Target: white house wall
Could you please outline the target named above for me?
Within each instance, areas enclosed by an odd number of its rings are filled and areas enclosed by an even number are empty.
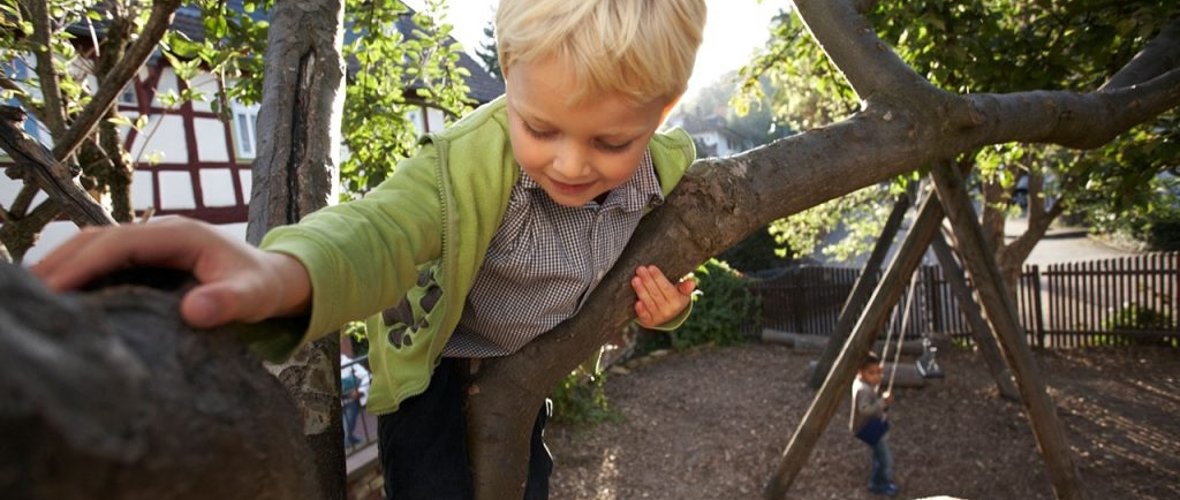
[[[193,125],[196,131],[198,154],[197,161],[201,163],[222,163],[230,161],[229,150],[226,140],[226,132],[224,123],[217,119],[205,118],[193,118]]]
[[[192,103],[193,110],[199,112],[213,112],[212,103],[216,98],[219,88],[217,80],[213,75],[206,73],[200,73],[189,82],[190,87],[200,92],[204,97],[204,99]]]
[[[134,86],[121,96],[118,105],[121,114],[133,122],[143,113],[149,116],[146,125],[138,131],[123,126],[119,131],[121,141],[137,165],[132,177],[131,204],[137,215],[151,209],[155,216],[180,215],[202,219],[213,223],[226,234],[244,239],[252,182],[251,163],[254,151],[243,155],[239,133],[254,133],[252,121],[246,131],[239,130],[235,121],[227,124],[214,114],[208,101],[215,97],[218,83],[212,75],[203,74],[186,83],[179,80],[170,67],[145,67],[137,73]],[[24,264],[32,264],[77,231],[76,225],[62,218],[48,225],[36,245],[26,253]],[[415,126],[423,133],[441,130],[446,124],[446,115],[438,109],[421,108],[413,112]],[[179,93],[190,84],[207,96],[206,102],[188,102],[175,107],[165,107],[158,96],[167,92]],[[9,206],[22,186],[19,182],[0,176],[0,203]],[[257,106],[244,106],[231,103],[232,110],[256,114]],[[44,129],[35,122],[27,130]],[[249,137],[249,144],[257,145],[256,137]],[[42,200],[46,197],[42,192],[37,199]],[[0,154],[0,163],[6,159]]]
[[[199,174],[201,186],[232,186],[234,172],[230,169],[206,168],[208,169],[201,169]],[[202,191],[203,199],[203,204],[208,207],[230,207],[235,206],[237,202],[232,189],[205,189]]]
[[[183,138],[185,133],[185,124],[182,116],[172,115],[155,115],[149,117],[146,125],[141,132],[136,134],[133,143],[130,148],[131,159],[140,163],[186,164],[190,161],[186,142]]]

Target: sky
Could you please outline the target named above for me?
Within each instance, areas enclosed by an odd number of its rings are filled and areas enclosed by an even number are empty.
[[[750,59],[750,55],[758,48],[764,45],[769,35],[768,27],[772,16],[789,4],[789,0],[706,0],[708,15],[703,42],[699,50],[693,76],[685,97],[690,98],[701,88],[714,82],[725,72],[737,69]],[[450,0],[446,21],[455,26],[454,36],[473,57],[475,49],[486,38],[482,30],[493,18],[497,0]],[[410,0],[406,3],[415,8],[421,8],[419,1]]]

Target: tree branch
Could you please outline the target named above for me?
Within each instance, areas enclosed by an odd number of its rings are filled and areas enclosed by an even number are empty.
[[[161,0],[153,3],[151,13],[142,33],[127,52],[125,56],[99,83],[98,91],[90,102],[79,114],[68,129],[61,136],[55,135],[55,145],[52,156],[60,160],[72,155],[81,144],[84,138],[92,134],[99,121],[113,104],[126,83],[147,60],[170,25],[173,12],[181,5],[181,0]]]
[[[7,152],[18,168],[22,169],[23,175],[30,177],[25,181],[32,181],[60,204],[72,221],[81,226],[92,225],[111,225],[115,223],[108,212],[92,198],[74,179],[73,173],[61,162],[57,161],[45,147],[25,134],[10,120],[0,118],[0,148]]]
[[[969,139],[977,146],[1017,141],[1021,142],[1052,143],[1072,148],[1088,149],[1101,146],[1135,125],[1142,123],[1180,104],[1180,69],[1173,69],[1146,82],[1130,87],[1085,93],[1057,91],[1036,91],[1005,94],[974,94],[962,97],[970,102],[974,112],[984,118],[986,125],[978,129],[979,134]]]
[[[41,190],[33,183],[24,183],[17,196],[12,203],[10,208],[12,213],[19,217],[26,213],[31,203],[35,196]]]
[[[7,90],[14,91],[24,95],[25,89],[22,87],[15,81],[5,75],[0,75],[0,88]]]
[[[865,17],[859,13],[862,9],[867,11],[870,3],[863,0],[796,0],[794,3],[805,25],[833,64],[841,70],[858,96],[864,101],[884,92],[938,92],[931,84],[912,70],[876,33]]]
[[[43,0],[22,0],[21,4],[27,11],[34,27],[33,40],[36,47],[35,52],[36,63],[35,68],[39,80],[44,101],[43,119],[54,137],[58,137],[65,129],[65,110],[61,98],[61,93],[58,79],[59,75],[54,67],[54,54],[51,43],[52,31],[47,2]]]
[[[1147,43],[1141,51],[1125,66],[1113,75],[1099,90],[1103,91],[1118,88],[1128,87],[1154,78],[1167,71],[1173,70],[1180,66],[1180,17],[1169,22],[1154,39]]]

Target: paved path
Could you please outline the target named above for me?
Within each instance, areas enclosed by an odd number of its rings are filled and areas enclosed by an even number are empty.
[[[1088,235],[1086,228],[1052,228],[1033,250],[1024,264],[1046,264],[1111,258],[1132,255],[1136,252],[1110,245]],[[1005,235],[1009,241],[1024,233],[1027,227],[1027,219],[1009,219],[1005,227]]]

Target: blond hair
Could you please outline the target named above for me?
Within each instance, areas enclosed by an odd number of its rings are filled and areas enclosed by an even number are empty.
[[[499,63],[506,78],[517,62],[531,62],[555,55],[571,67],[579,87],[570,100],[576,102],[598,93],[619,94],[635,102],[651,102],[658,99],[670,104],[684,92],[694,64],[706,17],[705,0],[502,0],[495,15]]]

